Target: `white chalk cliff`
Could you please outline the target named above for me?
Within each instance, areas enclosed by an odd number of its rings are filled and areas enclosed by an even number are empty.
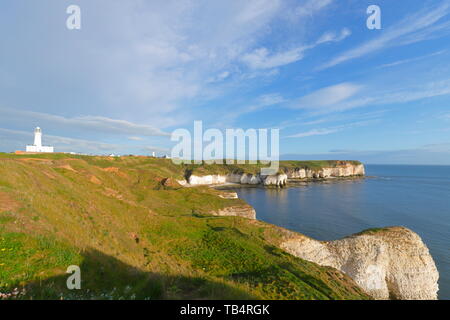
[[[287,184],[287,174],[281,174],[265,176],[259,175],[260,174],[255,175],[244,173],[242,174],[213,175],[209,175],[201,176],[192,175],[185,181],[179,181],[180,184],[184,185],[188,184],[192,186],[201,185],[217,185],[229,183],[233,183],[247,185],[257,185],[262,184],[266,186],[275,186],[282,187]]]
[[[365,169],[363,164],[353,164],[346,162],[341,162],[335,167],[326,167],[319,169],[315,170],[307,168],[303,168],[287,169],[286,173],[289,179],[310,179],[325,178],[342,177],[361,176],[365,176]]]
[[[428,249],[417,234],[406,228],[400,227],[391,227],[354,235],[340,240],[325,242],[318,241],[296,233],[291,239],[281,243],[280,247],[293,255],[320,265],[333,267],[345,273],[356,281],[358,285],[374,298],[379,299],[423,300],[437,299],[439,273]]]
[[[190,175],[186,180],[178,181],[180,184],[193,186],[200,185],[219,185],[229,183],[233,183],[247,185],[257,185],[285,187],[289,179],[326,179],[342,177],[364,176],[365,172],[364,165],[360,164],[354,164],[350,162],[340,161],[333,167],[326,167],[318,169],[304,168],[281,168],[282,173],[266,176],[258,174],[240,173],[218,174],[200,176],[194,175]]]

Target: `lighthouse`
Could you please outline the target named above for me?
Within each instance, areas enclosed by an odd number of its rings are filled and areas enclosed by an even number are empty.
[[[26,152],[41,153],[53,153],[54,151],[54,147],[48,146],[42,146],[42,131],[40,127],[37,127],[34,131],[34,144],[30,146],[31,145],[26,146]]]
[[[42,147],[42,131],[40,127],[37,127],[34,132],[34,146],[38,147]]]

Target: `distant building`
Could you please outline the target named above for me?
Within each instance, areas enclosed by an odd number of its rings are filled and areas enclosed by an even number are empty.
[[[41,128],[37,127],[34,132],[34,144],[32,145],[26,146],[26,152],[39,153],[53,153],[54,151],[54,147],[46,146],[42,146],[42,132]]]

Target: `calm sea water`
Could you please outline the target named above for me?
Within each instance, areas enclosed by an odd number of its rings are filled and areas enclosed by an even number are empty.
[[[257,188],[241,188],[237,190],[239,197],[245,200],[256,209],[258,219],[299,232],[319,240],[334,240],[368,228],[399,225],[407,227],[419,234],[430,250],[440,274],[439,287],[439,299],[450,299],[450,166],[412,166],[390,165],[366,165],[367,176],[373,176],[367,179],[305,184],[280,190]]]

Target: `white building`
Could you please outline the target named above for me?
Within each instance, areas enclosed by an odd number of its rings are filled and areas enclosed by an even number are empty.
[[[30,146],[26,146],[26,152],[48,153],[53,153],[54,151],[54,147],[46,146],[42,146],[42,132],[41,128],[37,127],[34,132],[34,144]]]

